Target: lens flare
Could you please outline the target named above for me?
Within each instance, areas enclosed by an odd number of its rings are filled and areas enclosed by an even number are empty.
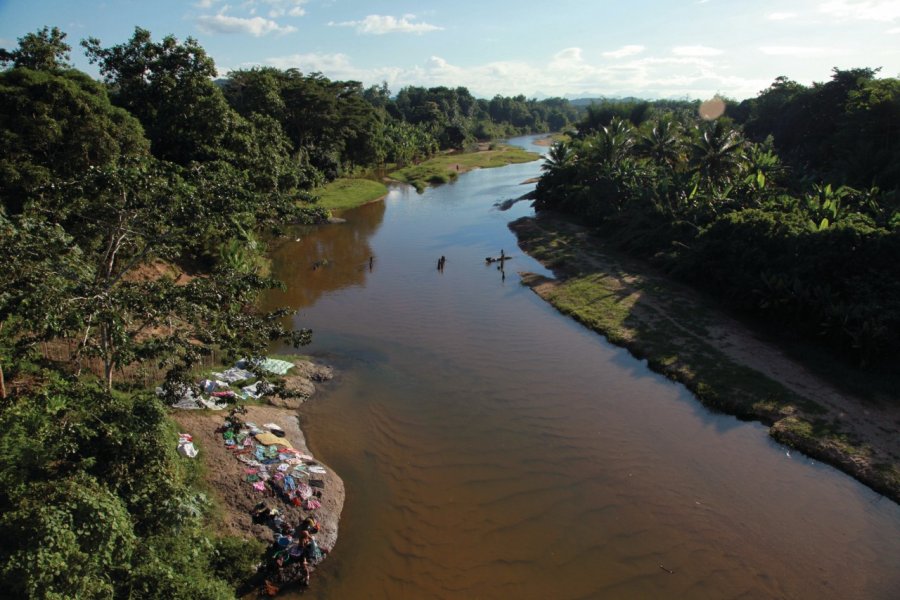
[[[705,120],[713,120],[723,115],[726,107],[724,100],[718,96],[714,96],[712,99],[702,102],[698,110],[699,116]]]

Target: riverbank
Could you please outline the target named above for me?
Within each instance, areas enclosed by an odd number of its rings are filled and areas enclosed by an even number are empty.
[[[479,168],[494,168],[519,163],[530,162],[540,158],[539,154],[517,147],[499,143],[480,144],[476,152],[449,152],[440,154],[420,163],[391,172],[389,178],[413,185],[420,193],[429,185],[447,183],[456,179],[461,174]]]
[[[293,472],[295,485],[304,486],[309,476],[316,505],[288,502],[273,491],[276,487],[268,486],[263,478],[255,487],[250,478],[257,478],[257,468],[247,463],[256,457],[236,453],[237,446],[226,446],[221,428],[228,418],[228,410],[177,410],[171,415],[181,432],[189,434],[199,451],[195,460],[201,461],[205,481],[219,510],[217,524],[221,533],[249,540],[253,538],[271,547],[277,537],[270,522],[254,517],[255,510],[262,502],[270,509],[277,509],[281,519],[293,529],[307,517],[313,517],[318,523],[317,541],[320,547],[331,550],[337,542],[339,522],[345,499],[344,482],[334,471],[310,452],[295,408],[316,391],[310,376],[324,368],[300,360],[294,374],[283,377],[286,389],[296,392],[291,398],[274,397],[268,400],[272,406],[246,405],[246,413],[237,415],[243,423],[252,423],[263,429],[272,424],[281,429],[277,441],[298,452],[306,463],[320,466],[315,475]],[[286,467],[269,466],[275,478],[282,477],[295,467],[285,462]],[[269,440],[260,443],[270,444]]]
[[[548,134],[544,137],[534,140],[533,144],[539,146],[545,147],[549,147],[556,143],[560,141],[567,141],[570,139],[568,135],[563,133],[552,133]]]
[[[522,218],[510,224],[522,249],[553,271],[555,280],[525,272],[522,282],[558,309],[640,358],[646,358],[650,368],[686,385],[708,407],[768,425],[771,437],[848,473],[880,493],[900,503],[900,412],[893,406],[875,404],[840,391],[724,313],[699,294],[655,272],[647,265],[617,254],[583,228],[557,215],[543,214],[535,218]]]

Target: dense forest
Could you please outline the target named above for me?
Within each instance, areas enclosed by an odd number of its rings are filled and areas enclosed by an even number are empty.
[[[738,103],[717,99],[708,105],[661,102],[622,101],[591,106],[569,140],[553,146],[536,191],[538,210],[561,210],[587,222],[614,245],[642,257],[721,298],[730,307],[789,337],[800,337],[825,346],[860,366],[892,364],[900,347],[900,101],[900,81],[892,78],[877,79],[875,69],[835,70],[830,81],[805,86],[781,77],[755,98]],[[702,118],[709,110],[725,114],[717,118]]]
[[[261,274],[262,234],[293,222],[318,222],[328,215],[315,204],[314,190],[332,179],[390,165],[401,166],[449,149],[465,149],[479,139],[560,128],[577,119],[578,112],[564,100],[476,99],[464,88],[404,88],[393,96],[385,85],[366,88],[354,81],[332,81],[318,73],[262,68],[233,72],[218,81],[214,62],[195,40],[155,39],[140,27],[128,41],[110,47],[93,38],[80,42],[90,61],[98,67],[102,82],[70,67],[71,46],[58,28],[45,28],[20,38],[18,48],[0,51],[0,259],[4,264],[0,294],[0,452],[0,596],[12,598],[227,598],[255,568],[261,548],[208,530],[216,508],[204,494],[198,467],[177,458],[176,433],[163,401],[145,387],[148,372],[174,394],[204,357],[214,354],[221,360],[263,355],[272,340],[308,344],[311,332],[285,330],[282,312],[260,313],[254,306],[259,291],[279,284]]]

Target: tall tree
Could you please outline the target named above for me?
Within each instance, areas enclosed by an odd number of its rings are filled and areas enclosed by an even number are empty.
[[[109,86],[114,103],[127,109],[141,121],[151,142],[154,156],[185,166],[193,161],[224,160],[240,160],[240,147],[233,137],[242,120],[228,105],[220,89],[213,82],[216,72],[214,61],[192,37],[181,43],[172,35],[154,43],[149,31],[137,27],[129,42],[105,48],[97,38],[81,41],[90,61],[99,65],[101,73]]]
[[[69,61],[71,46],[64,41],[67,35],[57,27],[49,28],[45,26],[36,32],[27,34],[18,40],[20,46],[11,52],[0,48],[0,64],[7,64],[12,63],[13,67],[44,71],[58,71],[70,68]]]
[[[124,110],[111,106],[104,87],[78,71],[52,72],[36,71],[26,68],[14,68],[0,74],[0,139],[5,150],[0,156],[0,205],[11,214],[20,212],[25,203],[38,197],[43,187],[56,180],[68,180],[92,167],[98,167],[117,161],[120,157],[146,155],[149,147],[140,124]]]

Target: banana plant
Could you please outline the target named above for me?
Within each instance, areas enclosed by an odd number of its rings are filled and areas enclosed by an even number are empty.
[[[824,185],[814,184],[812,193],[805,196],[806,208],[810,216],[809,223],[811,231],[820,231],[824,230],[841,219],[845,213],[842,202],[852,191],[844,186],[835,189],[829,184]]]

